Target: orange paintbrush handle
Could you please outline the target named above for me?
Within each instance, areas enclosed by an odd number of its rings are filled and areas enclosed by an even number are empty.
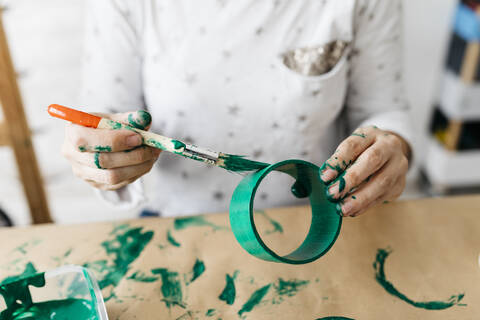
[[[51,116],[66,120],[76,124],[81,125],[86,127],[90,127],[97,128],[99,123],[102,118],[100,117],[83,112],[63,106],[55,104],[53,104],[48,107],[48,112]]]

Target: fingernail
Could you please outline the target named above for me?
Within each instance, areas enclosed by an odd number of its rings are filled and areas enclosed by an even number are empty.
[[[333,170],[329,168],[326,168],[321,174],[320,178],[326,183],[334,179],[336,175],[336,171]]]
[[[353,207],[351,203],[349,202],[345,202],[347,203],[344,203],[342,207],[342,211],[344,215],[344,216],[349,214],[352,210]]]
[[[331,195],[335,197],[336,198],[338,192],[338,188],[339,184],[340,183],[336,182],[334,184],[330,186],[328,190],[330,194]]]
[[[130,136],[126,138],[126,145],[129,147],[133,147],[138,146],[142,144],[142,139],[139,135],[135,134],[135,135]]]
[[[342,209],[342,205],[339,203],[337,203],[336,206],[336,212],[339,216],[343,217]]]

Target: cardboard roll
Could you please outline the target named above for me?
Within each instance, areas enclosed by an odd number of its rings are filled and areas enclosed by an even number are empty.
[[[249,174],[240,182],[233,194],[230,205],[230,222],[232,230],[237,240],[246,251],[258,258],[268,261],[292,264],[302,264],[311,262],[321,257],[332,247],[338,236],[341,226],[342,218],[337,214],[335,204],[327,199],[326,192],[326,187],[319,177],[320,168],[312,163],[300,160],[286,160]],[[272,171],[275,171],[290,175],[295,181],[291,188],[292,193],[299,198],[309,198],[312,212],[311,224],[307,236],[301,245],[291,253],[281,256],[276,253],[264,243],[256,228],[254,220],[254,202],[256,191],[263,179]]]

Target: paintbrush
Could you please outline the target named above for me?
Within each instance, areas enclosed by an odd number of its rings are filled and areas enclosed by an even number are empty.
[[[48,107],[48,112],[51,116],[66,120],[78,125],[94,128],[117,130],[124,129],[133,131],[141,135],[143,139],[143,144],[152,147],[176,154],[184,157],[220,167],[230,171],[237,172],[253,171],[268,167],[268,163],[259,162],[247,159],[243,156],[239,155],[235,155],[212,151],[207,149],[201,148],[191,144],[187,144],[179,140],[166,137],[161,135],[146,131],[108,119],[97,116],[56,104],[53,104]]]

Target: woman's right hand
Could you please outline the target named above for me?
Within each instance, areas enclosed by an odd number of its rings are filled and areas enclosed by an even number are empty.
[[[115,190],[123,187],[149,172],[160,154],[161,150],[142,145],[142,138],[139,134],[129,130],[114,130],[89,128],[69,123],[66,127],[64,143],[62,149],[63,156],[71,163],[74,174],[96,188],[104,190]],[[113,114],[95,114],[105,118],[131,125],[139,129],[149,130],[152,118],[148,112],[142,110],[132,112]]]

